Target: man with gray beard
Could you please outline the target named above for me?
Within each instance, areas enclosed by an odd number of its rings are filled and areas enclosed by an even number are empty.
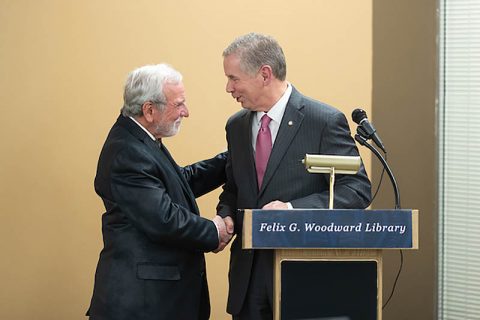
[[[123,111],[110,131],[100,155],[95,182],[95,190],[102,199],[106,209],[102,219],[102,228],[104,247],[101,252],[95,276],[95,284],[90,308],[87,314],[93,320],[112,320],[209,319],[210,308],[205,266],[204,252],[222,250],[230,239],[233,229],[228,232],[222,219],[218,215],[212,220],[201,217],[195,199],[223,184],[225,180],[226,154],[220,154],[213,158],[184,167],[178,166],[162,142],[164,138],[173,136],[178,132],[182,119],[189,116],[181,74],[168,65],[160,64],[141,67],[129,73],[125,86]]]

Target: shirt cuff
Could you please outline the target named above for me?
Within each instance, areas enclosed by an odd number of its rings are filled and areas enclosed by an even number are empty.
[[[217,235],[219,242],[221,241],[220,236],[220,232],[219,227],[215,221],[213,219],[212,221],[214,224],[217,230]]]

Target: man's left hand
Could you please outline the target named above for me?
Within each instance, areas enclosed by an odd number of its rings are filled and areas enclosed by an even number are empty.
[[[285,210],[289,209],[288,204],[284,202],[277,200],[275,200],[263,206],[262,209],[269,210]]]

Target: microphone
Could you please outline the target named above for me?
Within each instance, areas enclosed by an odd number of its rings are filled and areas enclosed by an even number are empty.
[[[362,109],[356,108],[358,109],[353,110],[352,115],[352,120],[359,125],[357,128],[357,133],[366,139],[372,139],[378,147],[382,149],[385,154],[386,152],[385,148],[381,140],[376,132],[376,130],[373,126],[368,120],[366,112]]]

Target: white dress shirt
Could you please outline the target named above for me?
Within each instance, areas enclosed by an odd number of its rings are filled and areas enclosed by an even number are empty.
[[[261,123],[261,119],[265,113],[272,119],[269,124],[272,140],[272,147],[273,147],[286,107],[292,91],[292,85],[288,84],[287,88],[282,96],[275,104],[267,113],[260,111],[255,114],[252,121],[252,146],[255,153],[256,147],[256,142],[258,133]]]

